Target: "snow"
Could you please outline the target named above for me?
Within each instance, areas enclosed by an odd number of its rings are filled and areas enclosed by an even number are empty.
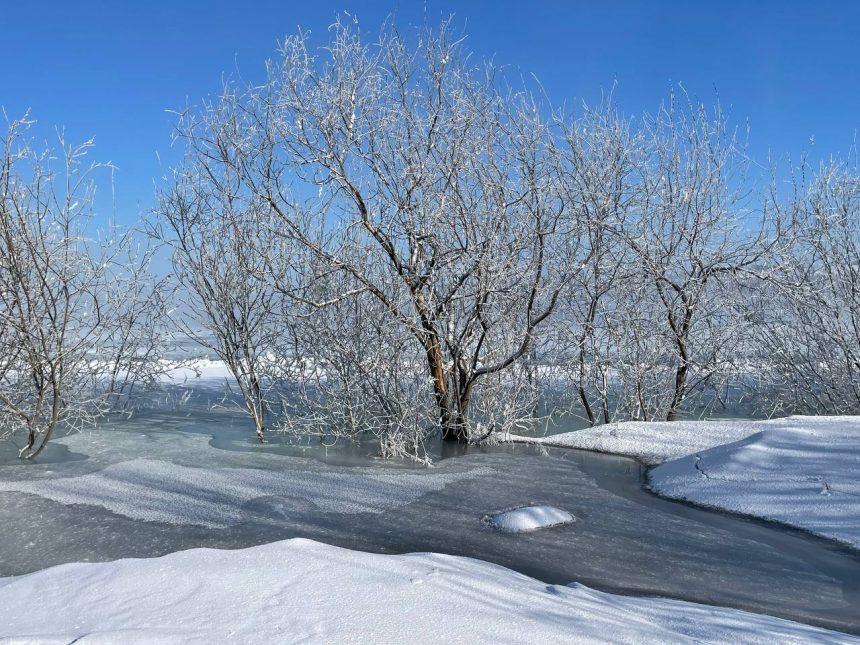
[[[525,506],[489,514],[483,519],[484,523],[495,529],[507,532],[524,532],[566,524],[574,521],[574,517],[568,512],[553,506],[545,505],[536,505],[532,506]]]
[[[650,487],[661,495],[786,523],[860,548],[860,417],[795,417],[752,424],[761,431],[744,441],[717,447],[664,464],[650,472]]]
[[[96,505],[133,519],[218,528],[225,528],[243,521],[242,505],[254,499],[269,496],[282,496],[296,499],[322,512],[347,513],[378,513],[410,503],[431,490],[440,490],[451,483],[488,474],[488,469],[477,468],[467,472],[394,472],[368,468],[354,468],[347,471],[318,471],[251,468],[192,467],[149,459],[134,459],[109,466],[101,471],[80,476],[47,479],[0,481],[0,491],[14,491],[33,494],[64,504],[83,504]]]
[[[196,388],[223,388],[225,384],[235,384],[235,379],[223,360],[203,358],[198,358],[183,363],[178,366],[167,361],[164,361],[165,370],[159,380],[163,383],[192,385]]]
[[[623,455],[638,459],[647,465],[653,465],[688,455],[717,446],[741,440],[761,431],[757,422],[734,420],[711,421],[635,422],[609,424],[543,437],[529,437],[510,435],[507,440],[518,443],[532,443],[550,446],[581,449]]]
[[[182,551],[154,559],[131,559],[95,564],[67,564],[24,576],[0,579],[0,638],[6,644],[113,643],[226,643],[347,642],[351,643],[602,642],[660,643],[684,641],[739,643],[840,643],[859,642],[850,636],[762,615],[671,600],[623,597],[576,585],[568,587],[548,585],[498,566],[472,559],[435,554],[379,555],[347,550],[296,538],[236,551],[201,549]]]
[[[793,416],[788,418],[763,421],[737,420],[658,422],[633,422],[601,426],[538,438],[511,436],[510,441],[614,453],[633,457],[649,465],[659,465],[649,472],[649,488],[664,496],[780,522],[860,548],[860,417]]]

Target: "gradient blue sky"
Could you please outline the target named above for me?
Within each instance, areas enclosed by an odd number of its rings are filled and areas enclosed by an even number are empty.
[[[223,73],[259,78],[264,60],[274,54],[278,40],[301,25],[321,41],[339,10],[357,14],[365,31],[374,32],[385,17],[392,13],[402,28],[454,14],[469,34],[468,45],[478,54],[538,76],[553,102],[593,100],[617,81],[616,100],[628,114],[654,110],[675,83],[682,82],[691,93],[709,102],[717,95],[738,123],[751,122],[751,149],[756,159],[797,157],[806,151],[814,159],[846,153],[860,124],[860,2],[735,1],[707,2],[656,1],[568,2],[405,0],[280,2],[272,0],[238,2],[163,0],[145,2],[44,0],[39,2],[1,2],[0,35],[4,60],[0,68],[0,104],[10,116],[20,116],[27,108],[40,123],[35,132],[40,141],[52,136],[54,126],[64,126],[69,139],[96,138],[95,158],[115,162],[118,219],[130,222],[153,204],[153,185],[178,153],[170,148],[171,115],[165,112],[218,91]]]

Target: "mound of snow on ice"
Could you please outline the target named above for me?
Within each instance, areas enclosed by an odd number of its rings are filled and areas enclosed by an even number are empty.
[[[357,513],[379,513],[413,502],[429,491],[440,490],[450,483],[487,474],[489,469],[479,468],[461,472],[394,472],[368,468],[356,468],[345,470],[272,470],[252,468],[208,468],[190,467],[157,460],[135,459],[114,464],[98,472],[75,477],[21,481],[0,481],[0,491],[15,491],[33,494],[62,503],[96,505],[133,519],[218,528],[224,528],[240,522],[243,517],[241,506],[252,499],[269,496],[286,496],[305,499],[324,512],[352,514]]]
[[[575,431],[540,437],[524,437],[510,434],[509,440],[518,443],[534,443],[550,446],[590,450],[634,457],[646,464],[652,465],[692,454],[709,448],[741,440],[762,431],[761,422],[737,420],[712,421],[634,422],[602,425]]]
[[[160,558],[59,566],[26,576],[0,579],[0,639],[7,643],[127,643],[227,643],[346,642],[357,643],[620,642],[643,643],[690,642],[787,642],[855,643],[849,636],[758,614],[661,599],[630,598],[599,592],[583,586],[551,586],[498,566],[471,559],[433,554],[396,556],[362,553],[297,539],[233,551],[198,549],[174,553]]]
[[[547,505],[536,505],[520,507],[487,515],[484,519],[485,523],[495,529],[507,532],[525,532],[569,523],[574,521],[574,517],[569,513],[559,508]]]
[[[659,466],[650,473],[650,487],[663,495],[782,522],[860,547],[860,417],[795,417],[754,424],[762,431],[745,441],[711,449]]]

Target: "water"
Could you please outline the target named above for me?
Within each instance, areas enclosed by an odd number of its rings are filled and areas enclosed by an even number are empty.
[[[430,469],[374,460],[372,447],[344,445],[327,448],[313,442],[276,442],[262,447],[254,443],[245,419],[228,411],[195,411],[187,416],[163,414],[115,424],[105,430],[56,440],[38,464],[18,465],[11,445],[0,449],[0,575],[18,575],[69,561],[100,561],[126,557],[150,557],[193,547],[239,548],[291,537],[303,537],[354,549],[383,553],[431,551],[481,558],[554,584],[577,581],[599,589],[629,594],[656,595],[747,609],[860,634],[860,553],[799,532],[661,499],[641,490],[642,468],[633,460],[588,452],[554,449],[545,454],[523,445],[461,451]],[[480,522],[487,512],[533,503],[554,505],[575,515],[573,524],[526,534],[497,533]],[[230,486],[232,476],[243,485]]]

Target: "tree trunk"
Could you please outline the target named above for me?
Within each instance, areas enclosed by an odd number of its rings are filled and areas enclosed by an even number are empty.
[[[62,406],[60,394],[61,390],[56,377],[56,372],[51,372],[52,385],[51,392],[52,396],[51,411],[51,416],[42,434],[41,441],[37,448],[33,449],[38,435],[38,411],[42,405],[37,406],[37,410],[33,417],[31,417],[28,423],[28,440],[26,446],[19,451],[19,458],[30,460],[35,459],[45,448],[59,422]]]
[[[677,330],[675,340],[677,345],[679,362],[676,373],[673,398],[665,420],[672,421],[677,419],[686,394],[687,377],[690,361],[688,346],[689,335],[692,323],[693,308],[685,298],[685,308],[684,317],[680,327],[672,325],[673,330]],[[670,313],[670,324],[673,322]]]
[[[606,424],[610,423],[610,418],[608,396],[608,383],[606,369],[601,367],[602,377],[602,384],[601,403],[604,423]]]
[[[38,434],[35,427],[31,427],[28,431],[28,436],[27,443],[19,452],[19,459],[31,460],[35,459],[45,448],[53,432],[56,423],[51,423],[44,433],[38,447],[34,448]]]
[[[259,443],[265,443],[265,426],[266,404],[264,400],[262,389],[255,372],[251,374],[251,390],[253,394],[255,409],[251,411],[255,422],[255,431]]]
[[[446,416],[443,411],[442,424],[442,437],[445,441],[465,443],[468,439],[467,429],[465,418],[459,412],[449,413]]]
[[[589,421],[590,426],[594,426],[596,422],[595,416],[589,402],[585,386],[585,359],[584,350],[580,349],[578,387],[578,392],[580,399]]]
[[[434,389],[434,394],[439,413],[440,430],[444,441],[459,442],[464,442],[468,441],[465,411],[469,399],[458,398],[457,402],[451,400],[451,394],[446,377],[444,368],[440,342],[438,336],[429,324],[424,323],[427,342],[423,342]]]
[[[591,339],[594,332],[594,320],[596,316],[597,308],[597,299],[592,296],[583,331],[579,338],[579,366],[578,393],[591,426],[596,425],[596,418],[588,399],[585,383],[586,357],[585,344],[587,340]]]
[[[679,414],[681,405],[684,399],[686,392],[686,382],[689,364],[687,360],[687,353],[685,347],[681,351],[681,361],[677,369],[676,374],[673,398],[666,418],[667,422],[676,420]]]

